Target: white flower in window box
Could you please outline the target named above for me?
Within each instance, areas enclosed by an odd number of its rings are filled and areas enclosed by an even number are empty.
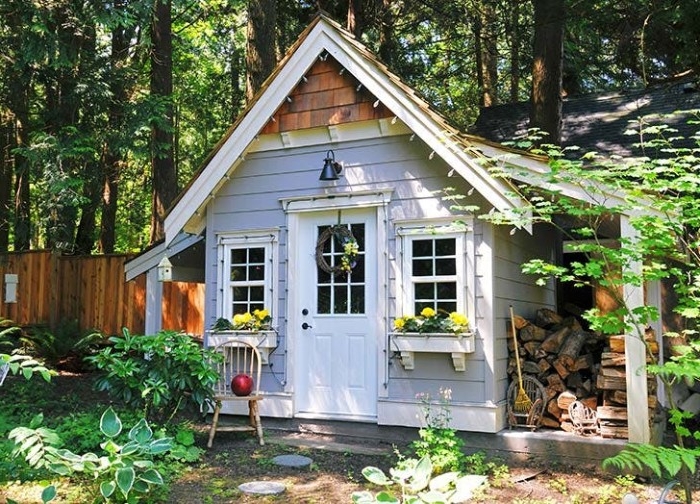
[[[277,332],[271,326],[272,318],[267,310],[254,310],[252,314],[248,312],[234,315],[232,322],[224,318],[218,319],[208,334],[207,344],[211,347],[221,344],[230,340],[237,340],[245,342],[257,347],[261,356],[261,362],[266,365],[269,361],[269,353],[278,346]]]
[[[426,308],[417,316],[410,315],[395,319],[394,332],[390,334],[392,349],[400,353],[402,365],[408,370],[414,369],[414,353],[418,352],[445,353],[450,353],[455,371],[466,371],[466,354],[475,352],[475,333],[469,330],[469,325],[467,317],[456,312],[449,313],[443,312],[437,312],[431,308]]]

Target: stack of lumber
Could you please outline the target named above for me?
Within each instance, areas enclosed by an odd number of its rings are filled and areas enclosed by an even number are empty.
[[[628,438],[627,401],[625,342],[625,335],[609,336],[608,344],[601,356],[600,369],[596,382],[596,386],[602,393],[602,403],[597,410],[601,436],[608,438]],[[654,418],[654,412],[657,405],[656,382],[653,378],[649,378],[648,385],[648,402],[650,410],[650,418]],[[653,331],[648,331],[645,336],[646,343],[654,354],[658,354],[658,345]]]
[[[546,387],[547,399],[542,425],[546,427],[559,428],[569,431],[573,429],[568,417],[568,405],[575,400],[579,400],[591,408],[596,409],[598,405],[598,389],[596,385],[601,356],[606,342],[605,338],[591,332],[585,331],[575,317],[564,318],[552,310],[540,309],[532,322],[519,316],[515,316],[515,325],[517,332],[522,372],[534,376]],[[511,338],[509,342],[510,356],[508,366],[508,372],[512,380],[517,380],[517,368],[515,360],[514,343]]]

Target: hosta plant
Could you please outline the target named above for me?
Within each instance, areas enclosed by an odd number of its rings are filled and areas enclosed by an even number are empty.
[[[386,488],[375,494],[369,491],[360,491],[352,493],[352,502],[356,504],[386,503],[401,504],[443,503],[447,504],[464,502],[472,498],[473,492],[486,482],[486,476],[468,475],[462,475],[457,472],[449,472],[432,477],[432,465],[429,457],[424,457],[418,461],[412,460],[403,461],[401,467],[390,468],[390,477],[377,467],[368,466],[363,469],[362,474],[371,483]]]
[[[123,429],[122,421],[110,406],[103,414],[100,421],[100,430],[106,439],[100,446],[104,453],[99,455],[92,452],[80,455],[61,447],[60,439],[52,430],[40,426],[42,417],[36,416],[30,427],[19,427],[12,430],[9,436],[16,444],[15,456],[23,456],[28,463],[34,467],[44,467],[61,476],[71,476],[77,474],[92,476],[99,487],[99,492],[104,502],[123,502],[130,503],[151,501],[149,494],[154,487],[165,484],[153,461],[154,457],[165,454],[172,448],[172,440],[168,438],[154,438],[153,433],[145,419],[141,419],[128,433],[128,439],[123,445],[116,442]],[[55,487],[51,485],[45,489],[42,498],[45,502],[49,502],[56,494]]]

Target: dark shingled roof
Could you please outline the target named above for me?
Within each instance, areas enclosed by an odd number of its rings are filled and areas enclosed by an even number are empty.
[[[640,149],[633,144],[640,142],[639,135],[625,135],[625,131],[639,128],[639,119],[643,116],[648,118],[647,122],[658,123],[662,122],[678,129],[680,135],[688,137],[698,131],[700,127],[686,125],[692,110],[700,111],[700,89],[695,83],[687,82],[666,84],[637,91],[579,96],[565,99],[563,105],[562,146],[579,146],[585,151],[594,151],[607,155],[636,156],[641,155]],[[529,102],[507,104],[482,109],[480,115],[470,133],[498,142],[508,141],[526,135],[528,126]],[[661,117],[677,111],[684,113],[671,117]]]

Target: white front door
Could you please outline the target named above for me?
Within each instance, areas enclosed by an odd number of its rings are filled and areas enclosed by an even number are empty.
[[[290,286],[290,295],[295,297],[291,304],[298,313],[291,314],[289,331],[294,341],[295,414],[299,416],[355,420],[375,420],[377,412],[377,350],[378,346],[377,321],[377,252],[376,208],[364,209],[349,209],[299,214],[298,232],[289,239],[295,241],[295,264],[290,264],[290,269],[294,269],[294,284]],[[349,238],[347,229],[358,243],[359,252],[349,274],[344,271],[325,271],[340,266],[344,249],[342,241]],[[343,226],[340,231],[332,226]]]

